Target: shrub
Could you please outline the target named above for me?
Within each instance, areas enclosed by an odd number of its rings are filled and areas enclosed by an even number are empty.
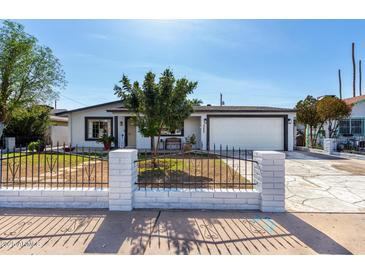
[[[29,143],[28,148],[28,150],[32,152],[37,151],[39,152],[44,150],[45,146],[43,141],[41,140],[37,140],[39,141],[36,141]]]

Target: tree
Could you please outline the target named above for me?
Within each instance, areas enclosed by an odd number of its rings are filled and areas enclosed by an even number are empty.
[[[9,122],[4,132],[7,135],[18,137],[21,142],[25,135],[30,139],[24,141],[21,145],[26,145],[25,142],[29,143],[29,141],[44,140],[45,135],[50,125],[50,107],[38,105],[34,105],[27,108],[20,108],[16,109],[12,115],[12,118]]]
[[[192,99],[191,101],[193,106],[201,106],[203,103],[204,102],[200,99]]]
[[[136,115],[135,120],[140,132],[146,137],[150,137],[152,146],[153,156],[153,160],[157,156],[159,143],[162,130],[167,129],[172,131],[183,127],[184,120],[189,117],[193,110],[193,101],[188,99],[188,95],[193,93],[197,86],[197,82],[192,82],[184,78],[176,80],[171,69],[166,69],[161,75],[159,82],[155,82],[155,74],[150,71],[145,76],[142,87],[136,80],[132,85],[127,76],[123,75],[120,86],[116,85],[114,89],[116,95],[122,99],[124,106]],[[154,141],[157,136],[157,142]]]
[[[297,117],[297,121],[300,123],[304,124],[306,128],[309,126],[310,134],[310,145],[314,147],[314,130],[316,130],[318,126],[321,122],[320,118],[317,112],[317,99],[309,95],[303,100],[300,100],[296,105]]]
[[[317,102],[317,112],[320,120],[328,123],[329,138],[333,138],[336,137],[337,132],[340,120],[347,118],[351,113],[351,106],[347,105],[344,101],[336,97],[330,96],[326,96]]]
[[[33,104],[50,102],[58,96],[57,88],[63,88],[66,84],[64,74],[59,61],[53,54],[50,48],[39,45],[37,39],[24,31],[24,27],[20,24],[9,21],[4,21],[3,25],[0,29],[0,138],[4,129],[12,118],[12,114],[17,108],[29,106]]]

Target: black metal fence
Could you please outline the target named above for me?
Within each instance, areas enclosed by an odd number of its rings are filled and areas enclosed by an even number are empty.
[[[108,153],[102,152],[89,147],[81,147],[69,145],[60,145],[56,145],[44,146],[40,145],[32,148],[16,148],[12,150],[2,150],[0,153],[0,187],[6,189],[25,188],[29,189],[50,188],[62,189],[81,188],[104,188],[108,186]]]
[[[252,190],[255,184],[253,179],[254,167],[253,152],[250,150],[245,150],[219,146],[219,148],[208,151],[195,150],[186,152],[182,151],[175,152],[161,151],[156,155],[147,150],[143,151],[139,150],[138,169],[138,180],[137,184],[139,189],[152,189],[156,188],[171,189],[243,189]]]

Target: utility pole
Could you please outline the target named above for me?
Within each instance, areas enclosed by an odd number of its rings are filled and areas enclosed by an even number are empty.
[[[57,109],[57,100],[55,100],[54,107],[54,109]]]
[[[361,97],[362,93],[362,71],[361,64],[361,60],[359,60],[359,94]]]
[[[355,44],[353,41],[352,46],[352,55],[353,71],[353,97],[357,96],[356,95],[356,71],[355,54]]]
[[[341,71],[339,68],[338,73],[339,87],[339,94],[341,100],[342,98],[342,84],[341,75]]]

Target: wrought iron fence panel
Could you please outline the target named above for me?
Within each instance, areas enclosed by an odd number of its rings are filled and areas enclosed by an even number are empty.
[[[237,189],[241,190],[245,189],[249,190],[254,188],[253,174],[255,161],[253,159],[253,151],[220,146],[216,147],[214,146],[213,150],[172,151],[160,150],[157,154],[149,150],[139,150],[137,163],[138,167],[138,179],[137,184],[139,189],[185,189],[189,190],[206,189]]]
[[[25,189],[44,188],[69,189],[74,188],[104,188],[108,187],[108,153],[101,151],[95,149],[69,145],[51,145],[47,146],[41,146],[31,149],[27,147],[10,150],[0,150],[0,187],[6,189],[27,188]]]

